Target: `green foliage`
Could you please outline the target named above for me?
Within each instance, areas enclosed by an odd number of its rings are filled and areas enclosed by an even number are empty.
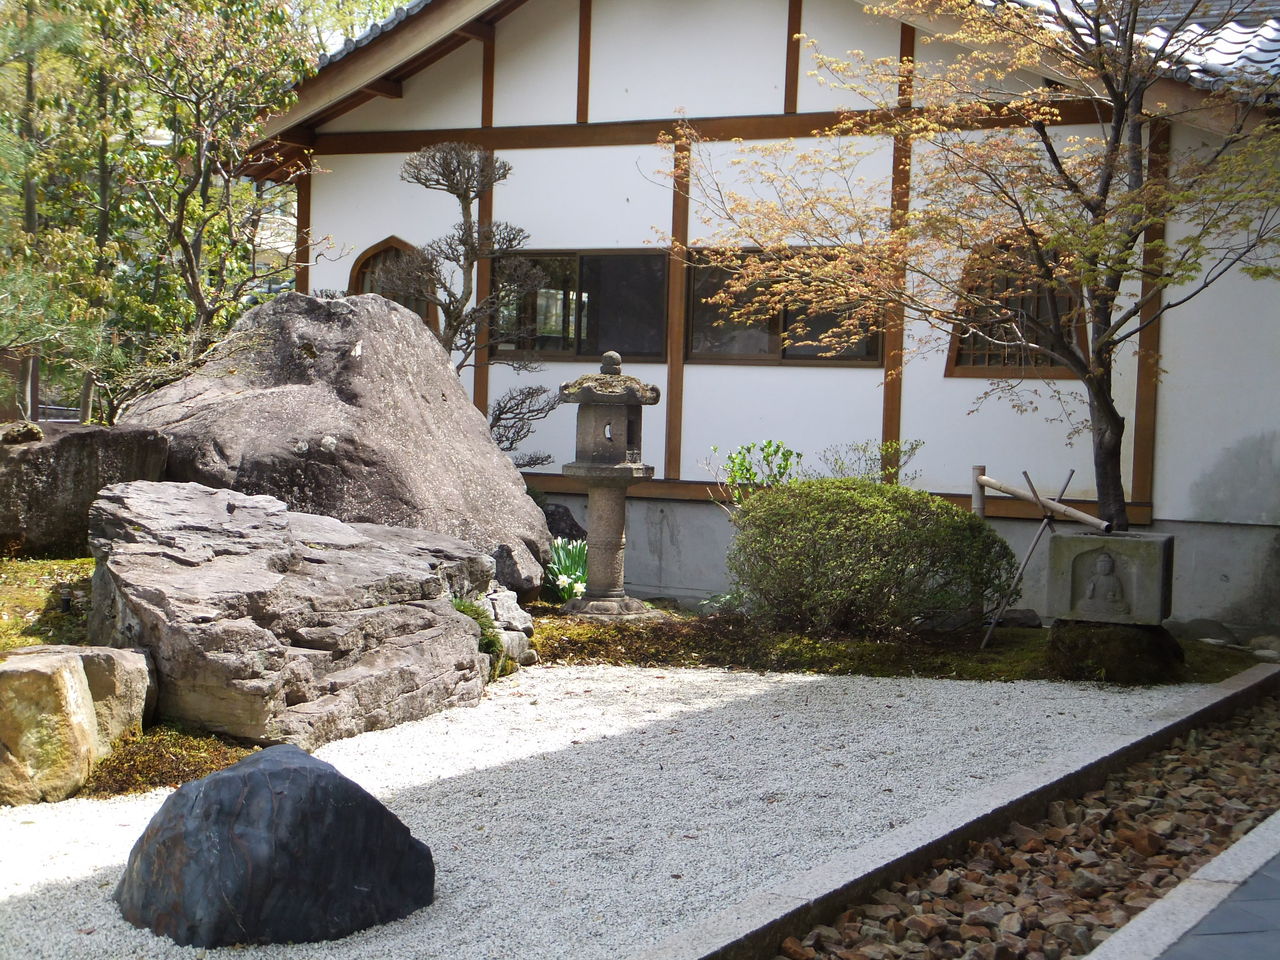
[[[190,729],[175,723],[163,723],[136,735],[123,737],[114,744],[113,752],[97,764],[80,795],[94,797],[144,792],[163,787],[176,787],[230,766],[257,750],[209,733]]]
[[[759,444],[754,442],[743,445],[726,455],[720,478],[720,485],[727,500],[738,508],[758,490],[791,481],[798,476],[803,455],[779,441],[767,440]],[[712,455],[718,454],[718,447],[712,447]]]
[[[553,539],[551,547],[552,558],[546,569],[545,585],[547,590],[556,599],[563,602],[582,595],[585,591],[587,572],[587,544],[585,540],[577,540],[573,541],[558,537]]]
[[[808,480],[822,477],[855,478],[878,482],[893,482],[910,485],[919,477],[918,472],[904,472],[905,468],[923,446],[923,440],[893,441],[884,442],[868,440],[859,442],[829,446],[816,456],[822,465],[822,470],[805,469],[801,475]]]
[[[1010,548],[983,520],[929,494],[903,487],[854,479],[820,479],[795,482],[762,490],[744,502],[734,519],[738,530],[728,556],[728,570],[750,602],[753,615],[774,626],[818,630],[845,630],[873,638],[920,630],[993,606],[1011,583],[1016,565]]]
[[[506,655],[505,648],[501,635],[490,613],[476,601],[467,598],[455,597],[452,602],[455,610],[470,618],[478,624],[481,633],[478,650],[490,657],[490,670],[489,679],[493,680],[514,672],[515,666]]]

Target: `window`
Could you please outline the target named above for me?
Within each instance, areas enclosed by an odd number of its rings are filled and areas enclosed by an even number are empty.
[[[627,360],[662,359],[665,351],[667,280],[667,256],[661,253],[535,254],[520,258],[539,270],[541,282],[519,295],[501,298],[497,328],[492,339],[497,350],[525,350],[551,355],[596,357],[609,350],[617,351]]]
[[[1078,294],[1067,285],[1044,280],[1026,248],[1009,245],[993,257],[975,258],[966,285],[969,302],[958,311],[965,318],[952,329],[946,375],[962,377],[1024,377],[1059,378],[1076,375],[1047,353],[1030,348],[1026,343],[1039,344],[1048,339],[1048,328],[1065,329],[1067,338],[1073,337],[1083,346],[1084,331]]]
[[[375,293],[401,304],[416,313],[435,330],[438,322],[434,305],[424,298],[390,294],[380,280],[379,271],[383,266],[398,260],[414,247],[394,235],[369,248],[358,257],[352,268],[348,288],[349,294]]]
[[[692,265],[689,287],[689,328],[688,357],[693,361],[741,363],[794,361],[814,363],[849,363],[874,366],[881,362],[881,338],[878,332],[869,332],[857,341],[844,345],[836,352],[819,342],[822,336],[841,324],[841,317],[834,313],[805,314],[802,309],[785,309],[770,317],[749,322],[731,319],[733,307],[706,302],[722,289],[730,274],[724,267]],[[784,345],[784,330],[791,340],[806,341]]]

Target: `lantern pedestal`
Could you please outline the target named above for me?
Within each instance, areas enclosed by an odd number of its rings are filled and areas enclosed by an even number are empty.
[[[578,404],[576,459],[562,468],[565,476],[583,478],[587,487],[587,581],[584,596],[569,601],[560,609],[563,614],[604,621],[660,618],[666,615],[624,594],[624,575],[626,488],[634,482],[653,478],[654,468],[640,462],[641,407],[658,403],[659,388],[621,374],[621,358],[614,352],[605,353],[600,373],[587,375],[562,385],[559,391],[564,402]]]

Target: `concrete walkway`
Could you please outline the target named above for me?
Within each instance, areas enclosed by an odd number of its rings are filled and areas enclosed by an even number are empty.
[[[1280,816],[1278,812],[1138,916],[1088,956],[1088,960],[1280,960]]]

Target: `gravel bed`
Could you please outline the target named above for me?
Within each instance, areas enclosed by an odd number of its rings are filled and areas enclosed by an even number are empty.
[[[929,871],[895,881],[803,937],[783,940],[776,960],[1070,960],[1088,955],[1124,925],[1280,808],[1280,703],[1271,698],[1224,721],[1202,727],[1109,777],[1105,789],[1048,805],[1047,818],[1029,825],[1013,822],[1006,833],[970,844],[966,857],[937,859]]]
[[[433,851],[438,866],[437,903],[408,918],[331,943],[201,951],[180,947],[121,921],[110,897],[130,848],[167,793],[0,809],[0,958],[10,960],[197,957],[258,958],[478,958],[603,960],[641,949],[772,881],[790,876],[1016,770],[1047,761],[1091,738],[1107,739],[1184,696],[1190,687],[1119,690],[1081,684],[995,683],[612,667],[531,668],[494,685],[481,704],[328,745],[316,752],[383,800]]]

